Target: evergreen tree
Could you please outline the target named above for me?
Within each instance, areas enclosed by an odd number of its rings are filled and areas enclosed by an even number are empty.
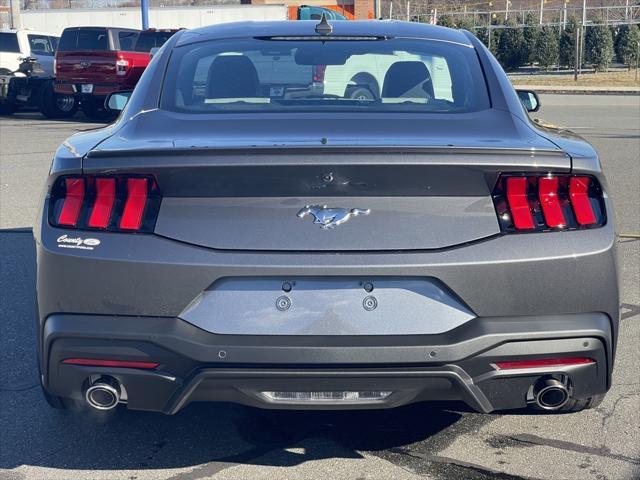
[[[617,60],[621,63],[628,65],[630,70],[631,67],[636,65],[638,52],[638,46],[640,43],[640,30],[637,25],[632,24],[630,25],[622,25],[620,28],[616,37],[615,45],[615,49]]]
[[[437,25],[443,26],[445,27],[454,28],[455,24],[455,23],[452,17],[448,15],[442,15],[437,18]]]
[[[541,30],[536,43],[535,57],[540,67],[546,69],[557,64],[558,60],[558,36],[555,28],[548,26],[544,26]]]
[[[524,24],[526,25],[523,32],[523,58],[525,63],[532,65],[536,58],[536,50],[537,42],[541,29],[538,22],[530,11],[525,18]]]
[[[600,21],[593,25],[587,28],[587,32],[585,36],[585,54],[587,61],[591,63],[597,71],[606,71],[612,62],[614,52],[612,36],[609,27]]]
[[[476,31],[474,32],[476,36],[485,46],[489,47],[488,42],[488,28],[484,26],[476,29]]]
[[[499,29],[491,29],[490,33],[488,27],[480,27],[476,29],[475,34],[482,43],[496,56],[497,50],[497,45],[499,41]]]
[[[523,48],[524,40],[522,28],[518,27],[514,21],[510,20],[503,23],[507,28],[503,29],[498,42],[497,49],[497,57],[503,67],[508,70],[514,70],[518,68],[524,63]]]
[[[467,30],[473,33],[474,31],[474,24],[473,19],[469,17],[459,16],[456,20],[456,28],[461,29]]]
[[[565,27],[560,36],[559,43],[559,61],[560,65],[570,68],[575,65],[576,41],[576,32],[578,28],[578,24],[575,16],[570,16]]]

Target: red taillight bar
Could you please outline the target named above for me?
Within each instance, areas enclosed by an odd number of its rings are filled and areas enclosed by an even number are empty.
[[[82,178],[66,178],[64,182],[66,189],[64,201],[58,220],[59,225],[76,227],[84,198],[85,192],[85,180]]]
[[[146,178],[129,178],[127,181],[127,197],[119,228],[127,230],[138,230],[141,224],[145,206],[147,201],[147,186],[148,182]]]
[[[89,227],[98,228],[105,228],[108,226],[112,211],[115,198],[115,194],[116,182],[114,178],[96,178],[96,197],[95,201],[88,224]]]
[[[559,199],[559,181],[558,177],[540,177],[538,184],[539,197],[543,212],[546,224],[550,227],[564,227],[566,223]]]
[[[526,369],[563,366],[578,365],[593,363],[596,361],[590,358],[578,357],[567,357],[565,358],[539,359],[533,360],[509,361],[499,362],[495,362],[496,367],[501,370]]]
[[[588,194],[591,181],[590,177],[572,177],[570,181],[570,187],[569,187],[571,202],[576,216],[577,222],[581,225],[591,225],[596,223],[596,219],[591,204]]]
[[[606,214],[603,194],[599,184],[595,178],[587,176],[578,176],[566,174],[502,174],[499,179],[492,195],[502,232],[565,230],[599,227],[606,223]]]
[[[509,177],[507,180],[507,196],[514,223],[517,229],[533,229],[535,225],[532,216],[529,205],[527,188],[528,186],[528,179],[525,177]]]
[[[123,368],[152,369],[156,368],[161,364],[157,362],[135,361],[111,360],[80,358],[70,358],[62,361],[62,363],[66,364],[86,366],[106,367]]]

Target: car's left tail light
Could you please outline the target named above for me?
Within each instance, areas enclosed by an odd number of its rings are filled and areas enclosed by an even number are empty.
[[[49,213],[49,223],[57,227],[84,230],[99,230],[138,233],[136,232],[148,233],[153,231],[162,197],[153,176],[133,175],[99,176],[88,175],[76,176],[63,176],[55,181],[51,191]]]

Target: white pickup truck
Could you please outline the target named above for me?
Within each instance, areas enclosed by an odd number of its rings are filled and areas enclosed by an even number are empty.
[[[0,115],[10,115],[21,107],[36,107],[46,116],[52,118],[70,117],[76,112],[77,106],[72,96],[55,94],[53,90],[55,52],[58,45],[59,37],[48,33],[24,29],[11,29],[9,30],[0,30]]]

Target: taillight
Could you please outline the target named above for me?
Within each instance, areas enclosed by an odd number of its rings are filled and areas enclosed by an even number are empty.
[[[49,214],[49,221],[53,226],[86,230],[98,230],[132,232],[153,232],[161,200],[161,196],[154,178],[150,176],[127,175],[107,176],[83,175],[85,176],[67,176],[59,178],[54,184],[51,191]]]
[[[606,223],[606,216],[602,190],[596,179],[589,176],[578,176],[562,174],[535,175],[517,174],[508,174],[500,177],[494,190],[493,197],[501,228],[505,232],[547,231],[552,230],[566,230],[599,227]]]
[[[325,65],[315,65],[313,68],[313,82],[317,82],[320,83],[324,82],[326,69],[328,67]]]
[[[76,227],[84,199],[85,193],[85,178],[64,178],[65,200],[62,205],[58,219],[58,224],[70,227]]]
[[[127,178],[127,196],[119,225],[121,229],[128,230],[137,230],[140,228],[145,207],[148,195],[148,178]]]
[[[118,76],[122,76],[126,75],[130,65],[129,61],[125,59],[119,58],[116,62],[116,73]]]

